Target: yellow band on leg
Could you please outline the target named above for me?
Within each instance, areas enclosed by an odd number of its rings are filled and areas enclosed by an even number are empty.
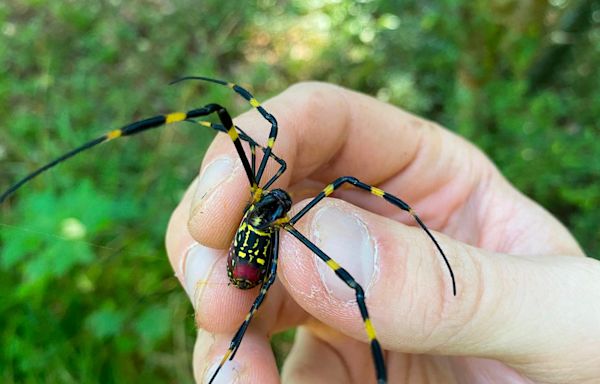
[[[166,115],[166,117],[165,124],[169,124],[182,121],[186,119],[187,114],[182,112],[175,112],[177,113],[173,113]]]
[[[122,132],[119,128],[118,130],[114,130],[107,133],[106,136],[107,140],[112,140],[118,138],[122,136]]]

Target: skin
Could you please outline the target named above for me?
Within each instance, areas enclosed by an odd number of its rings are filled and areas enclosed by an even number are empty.
[[[362,94],[328,84],[304,83],[293,86],[263,105],[279,120],[280,129],[274,152],[288,162],[288,170],[274,186],[288,190],[299,208],[336,177],[349,174],[406,200],[432,230],[449,259],[456,277],[458,293],[453,297],[448,274],[435,247],[407,214],[366,192],[344,189],[325,200],[296,224],[297,229],[313,240],[321,209],[331,207],[364,223],[377,250],[376,275],[367,288],[367,307],[385,353],[390,383],[600,383],[600,263],[586,256],[567,229],[548,212],[515,189],[478,148],[444,128]],[[314,254],[282,230],[278,278],[254,320],[234,361],[226,364],[240,383],[374,383],[374,370],[364,328],[350,290],[349,300],[324,288]],[[168,256],[180,280],[189,279],[181,265],[189,247],[196,242],[222,251],[211,251],[218,256],[206,269],[206,279],[198,281],[192,299],[195,306],[198,335],[193,362],[196,380],[202,383],[211,365],[220,360],[257,294],[257,289],[242,291],[227,285],[225,257],[248,197],[248,183],[228,135],[217,135],[203,162],[203,169],[215,159],[229,157],[234,163],[233,171],[222,182],[199,198],[191,187],[172,216],[167,235]],[[293,326],[299,326],[295,342],[280,377],[269,344],[269,335]],[[259,142],[265,142],[268,128],[255,111],[240,116],[235,122]],[[267,174],[273,174],[277,166],[272,161]]]

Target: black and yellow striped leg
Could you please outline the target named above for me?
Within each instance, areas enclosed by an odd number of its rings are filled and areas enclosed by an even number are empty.
[[[248,179],[250,184],[253,189],[257,187],[257,182],[255,176],[249,163],[241,143],[238,132],[234,125],[231,117],[225,108],[222,107],[217,104],[211,104],[207,105],[215,108],[220,120],[223,125],[227,129],[227,133],[233,142],[239,157],[242,163]],[[193,119],[193,116],[188,117]]]
[[[252,140],[242,129],[238,127],[238,129],[240,132],[240,138],[247,141],[257,147],[262,149],[265,158],[271,157],[281,166],[278,170],[261,188],[266,190],[284,173],[287,168],[287,165],[284,160],[280,158],[267,148],[263,147]],[[255,154],[252,150],[253,160],[253,164],[255,160]]]
[[[259,113],[271,124],[271,127],[265,151],[265,155],[262,160],[256,174],[256,183],[259,185],[269,157],[276,139],[278,131],[278,124],[276,118],[264,109],[256,98],[247,90],[237,84],[216,79],[200,76],[185,76],[170,83],[173,84],[188,80],[198,80],[210,82],[226,86],[230,88],[250,103],[252,107],[256,108]]]
[[[254,315],[263,302],[269,289],[275,281],[277,269],[279,244],[279,229],[275,229],[273,236],[273,256],[270,264],[268,273],[266,275],[260,291],[244,321],[241,325],[232,339],[229,348],[221,360],[219,365],[209,380],[209,384],[211,384],[216,377],[218,373],[227,360],[232,360],[240,346],[243,338],[247,330]]]
[[[251,165],[253,174],[257,175],[256,174],[256,144],[253,142],[249,142],[249,144],[251,152]]]
[[[336,275],[355,291],[357,302],[364,324],[365,330],[369,339],[372,354],[375,366],[377,382],[379,384],[385,384],[387,381],[386,369],[382,349],[377,339],[375,330],[371,322],[366,305],[365,300],[364,290],[349,273],[336,262],[327,255],[319,248],[303,235],[290,225],[283,227],[313,252],[322,260],[326,263],[328,267],[334,271]]]
[[[31,173],[7,189],[0,197],[0,203],[26,183],[40,174],[66,160],[78,154],[99,144],[116,139],[121,137],[134,135],[145,131],[151,129],[174,123],[209,115],[216,112],[224,127],[229,127],[225,131],[230,137],[242,162],[247,176],[251,186],[256,187],[255,177],[242,146],[238,133],[234,126],[231,118],[228,112],[221,106],[217,104],[209,104],[201,108],[191,110],[187,112],[177,112],[164,115],[158,115],[131,123],[119,129],[113,130],[70,151]]]
[[[378,188],[371,186],[360,181],[354,177],[345,176],[337,179],[333,182],[325,187],[319,194],[300,211],[290,219],[290,223],[293,225],[311,209],[324,198],[332,194],[337,189],[346,183],[369,192],[376,196],[384,199],[390,203],[409,213],[415,220],[419,226],[423,229],[434,244],[440,253],[450,274],[453,292],[456,297],[456,285],[454,273],[448,260],[444,252],[439,244],[427,227],[407,203],[396,197]]]
[[[255,148],[259,148],[266,154],[266,148],[257,143],[239,127],[235,126],[239,133],[240,140],[248,142],[251,149],[252,159],[252,163],[251,165],[254,173],[255,168]],[[268,181],[262,188],[266,190],[284,173],[287,168],[287,163],[272,152],[268,155],[274,159],[280,166],[276,173]],[[214,129],[221,132],[227,133],[227,130],[222,125],[213,123],[206,121],[186,120],[186,122],[197,124]]]
[[[264,109],[260,104],[260,103],[250,92],[238,85],[233,83],[228,83],[227,85],[249,102],[271,125],[269,136],[265,148],[265,154],[262,159],[256,174],[256,181],[259,185],[269,157],[272,151],[273,146],[274,146],[278,131],[278,124],[276,118]]]
[[[22,186],[40,174],[62,162],[76,155],[81,152],[93,147],[108,140],[107,135],[104,135],[88,142],[72,150],[41,167],[29,174],[11,186],[0,195],[0,204],[4,202],[7,198],[15,192]]]

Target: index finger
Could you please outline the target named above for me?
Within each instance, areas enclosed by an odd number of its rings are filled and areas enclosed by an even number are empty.
[[[352,175],[370,184],[380,184],[394,178],[393,184],[411,185],[401,193],[408,200],[424,199],[437,190],[439,185],[454,180],[467,190],[475,178],[463,172],[463,162],[454,158],[468,151],[490,166],[484,169],[494,169],[490,162],[474,147],[462,139],[430,122],[368,96],[333,85],[320,83],[302,83],[291,87],[262,105],[279,121],[279,133],[273,151],[288,163],[288,169],[276,183],[275,187],[287,187],[308,178],[325,184],[342,175]],[[230,139],[225,135],[218,135],[208,150],[204,160],[197,195],[191,207],[189,230],[195,239],[210,247],[227,248],[243,213],[243,208],[248,201],[249,184],[241,166],[217,167],[226,159],[232,164],[240,163]],[[244,113],[235,122],[259,143],[265,143],[269,131],[266,123],[257,113]],[[270,160],[263,182],[276,172],[278,164]],[[454,207],[457,202],[446,202],[446,207]],[[208,179],[214,182],[207,189]],[[218,167],[223,174],[216,175]],[[399,177],[393,177],[401,171]]]

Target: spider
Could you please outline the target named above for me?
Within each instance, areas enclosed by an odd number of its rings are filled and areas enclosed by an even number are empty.
[[[0,197],[0,204],[27,182],[45,171],[78,154],[102,143],[173,123],[184,122],[200,125],[228,134],[239,156],[249,183],[251,200],[247,207],[229,250],[227,260],[227,272],[230,282],[239,289],[250,289],[259,285],[261,289],[244,320],[232,339],[228,349],[210,379],[211,384],[227,360],[233,359],[238,349],[254,315],[263,302],[269,289],[275,281],[277,272],[280,230],[285,230],[307,247],[333,271],[347,286],[355,291],[356,300],[369,341],[378,384],[387,383],[386,369],[381,347],[367,309],[364,291],[351,274],[301,233],[293,225],[322,200],[346,184],[368,192],[407,212],[426,233],[441,255],[451,277],[453,294],[456,295],[456,285],[453,271],[442,249],[430,231],[407,203],[377,187],[366,184],[351,176],[340,177],[329,184],[302,209],[292,216],[288,215],[292,205],[292,199],[284,189],[268,189],[286,170],[286,162],[274,154],[272,150],[276,141],[278,130],[278,122],[249,91],[234,83],[200,76],[187,76],[176,80],[170,84],[191,80],[205,81],[229,87],[248,102],[271,124],[270,131],[266,146],[260,145],[241,129],[233,124],[231,116],[225,108],[215,102],[186,112],[178,112],[155,116],[134,122],[100,136],[66,153],[31,173],[10,187]],[[261,181],[269,158],[280,164],[278,171],[262,185]],[[221,125],[197,119],[215,113]],[[248,143],[251,155],[249,160],[242,145],[242,141]],[[264,154],[257,168],[256,148]]]

